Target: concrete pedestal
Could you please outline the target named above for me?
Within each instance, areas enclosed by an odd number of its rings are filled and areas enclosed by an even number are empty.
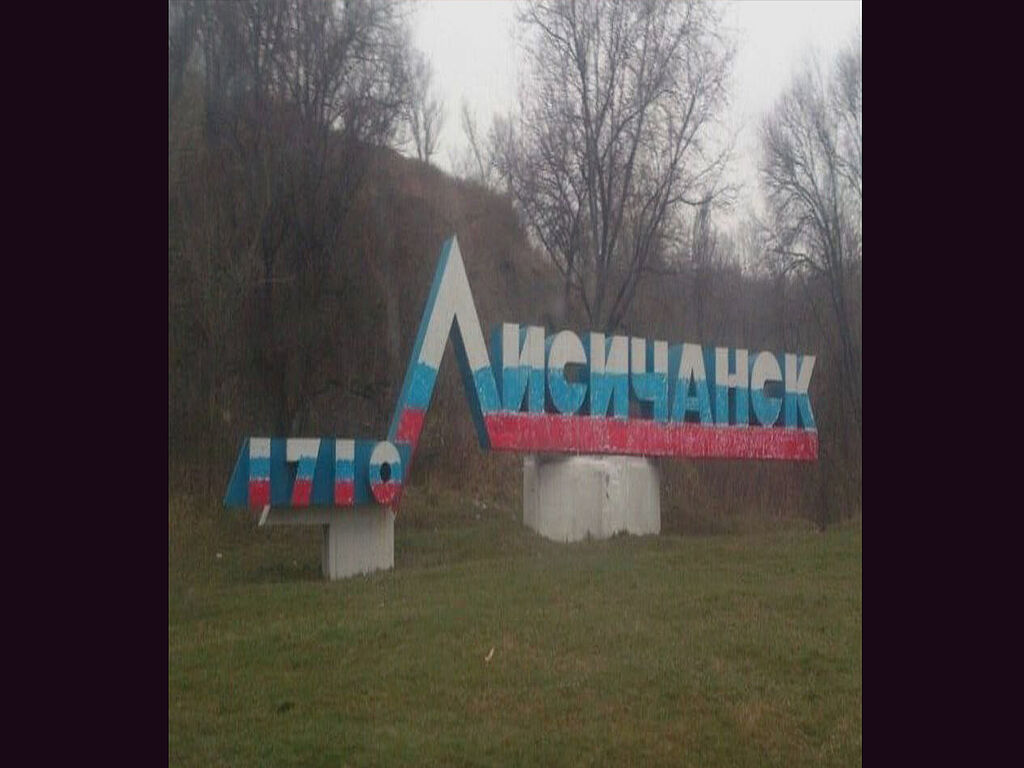
[[[332,580],[394,568],[394,528],[395,514],[389,507],[339,511],[332,509],[330,523],[324,526],[322,558],[322,569],[325,576]]]
[[[524,458],[523,519],[525,525],[550,540],[572,542],[587,538],[606,539],[619,532],[642,535],[660,533],[660,478],[656,463],[643,457],[625,456],[557,456],[529,455]]]
[[[325,577],[333,581],[351,576],[394,568],[394,528],[395,514],[390,508],[359,508],[292,510],[271,510],[266,520],[266,525],[321,525],[323,532],[322,557],[322,571]]]

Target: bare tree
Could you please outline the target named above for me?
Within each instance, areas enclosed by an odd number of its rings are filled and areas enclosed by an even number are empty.
[[[832,91],[833,107],[839,117],[840,144],[839,149],[841,171],[856,193],[859,201],[862,197],[862,30],[859,26],[854,38],[850,45],[840,52],[836,66],[836,82]]]
[[[209,150],[211,185],[206,194],[225,224],[213,230],[231,233],[232,242],[200,246],[209,253],[203,269],[215,274],[229,253],[241,252],[256,269],[257,298],[251,335],[255,338],[254,363],[275,431],[285,433],[302,420],[310,384],[318,378],[327,328],[314,318],[337,299],[330,276],[337,268],[345,217],[362,185],[374,156],[371,147],[393,144],[409,100],[409,37],[400,6],[387,0],[246,0],[230,3],[198,2],[172,3],[169,8],[170,92],[173,100],[184,59],[193,52],[192,73],[202,84],[205,142]]]
[[[467,101],[463,99],[460,112],[460,122],[468,146],[459,157],[454,158],[453,165],[458,175],[475,180],[489,187],[493,182],[494,165],[491,150],[484,142],[479,130],[476,119]]]
[[[412,63],[410,74],[410,91],[406,117],[411,141],[416,151],[418,159],[429,162],[431,158],[436,152],[440,133],[444,125],[444,102],[432,87],[433,73],[429,61],[423,53],[417,53]]]
[[[685,213],[717,199],[723,191],[722,172],[728,156],[727,148],[715,145],[712,130],[727,98],[726,83],[733,51],[723,32],[720,8],[708,3],[647,0],[640,2],[596,2],[589,0],[547,0],[528,6],[520,17],[527,30],[532,70],[529,85],[522,94],[520,115],[492,136],[492,149],[499,171],[531,231],[563,276],[565,296],[577,295],[591,324],[610,331],[619,326],[646,272],[657,263],[687,250]]]
[[[694,272],[693,287],[697,338],[704,338],[705,328],[705,310],[710,276],[715,264],[718,253],[719,234],[712,224],[710,201],[705,201],[698,209],[693,223],[690,252],[692,266]]]
[[[852,313],[851,293],[862,268],[862,187],[861,183],[862,93],[861,37],[859,33],[853,46],[840,54],[833,70],[825,73],[817,62],[811,62],[781,97],[762,125],[761,137],[764,155],[761,176],[768,203],[772,238],[767,256],[776,261],[781,270],[824,283],[837,339],[837,355],[843,390],[859,432],[861,424],[861,347]]]

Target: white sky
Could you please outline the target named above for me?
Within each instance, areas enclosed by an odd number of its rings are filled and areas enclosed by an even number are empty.
[[[744,0],[730,4],[725,20],[736,31],[738,47],[733,70],[733,106],[728,121],[739,133],[734,162],[734,177],[746,186],[735,207],[738,215],[754,204],[757,158],[756,125],[787,84],[803,60],[815,50],[827,59],[850,39],[862,16],[862,2],[843,0]],[[450,172],[453,158],[462,154],[468,146],[461,126],[460,113],[463,98],[468,102],[481,134],[485,136],[494,113],[510,111],[515,106],[521,56],[515,45],[515,3],[511,0],[422,0],[412,5],[414,44],[428,55],[434,69],[434,81],[445,101],[446,119],[433,163]]]

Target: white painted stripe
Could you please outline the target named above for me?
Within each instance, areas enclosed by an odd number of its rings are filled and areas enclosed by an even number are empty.
[[[556,334],[552,341],[549,351],[548,360],[548,370],[561,372],[567,364],[575,363],[583,365],[587,362],[584,348],[578,336],[572,330],[563,330]]]
[[[596,374],[628,374],[630,370],[630,339],[625,336],[611,336],[610,343],[605,341],[604,334],[590,333],[590,370]],[[606,359],[604,354],[605,344],[608,348],[608,355]]]
[[[785,370],[785,388],[787,392],[799,394],[806,394],[808,389],[815,362],[815,356],[811,355],[804,356],[798,373],[797,366],[797,356],[793,354],[786,354],[784,358]]]
[[[689,382],[691,375],[695,381],[701,381],[706,379],[706,371],[702,354],[702,350],[699,345],[691,343],[683,343],[682,348],[681,359],[678,374],[679,381]]]
[[[733,373],[729,372],[728,358],[729,348],[717,347],[715,351],[715,383],[717,387],[738,388],[748,388],[749,378],[748,353],[747,349],[739,349],[735,350],[736,369]]]
[[[524,348],[520,360],[520,365],[528,366],[534,369],[543,370],[545,365],[545,329],[541,326],[528,326],[527,328]]]
[[[335,451],[336,455],[336,461],[343,460],[354,461],[355,440],[349,439],[337,439]]]
[[[401,460],[400,455],[395,445],[387,441],[382,441],[377,443],[372,452],[370,457],[369,464],[382,464],[386,462],[390,464],[400,464]]]
[[[639,375],[649,372],[646,369],[646,339],[639,337],[630,337],[630,372]],[[654,340],[653,344],[654,370],[649,373],[668,374],[668,341]]]
[[[630,367],[631,373],[640,375],[646,372],[646,341],[644,338],[632,337],[630,341],[631,348],[630,363]]]
[[[271,442],[270,438],[256,438],[250,438],[250,449],[249,454],[250,458],[270,458],[270,448]]]
[[[470,368],[474,372],[489,366],[490,362],[457,239],[455,238],[452,245],[425,336],[418,361],[435,369],[439,369],[453,320],[458,321]]]
[[[667,375],[668,371],[668,341],[654,341],[654,373]]]
[[[501,332],[502,336],[502,345],[501,349],[502,355],[502,369],[518,368],[520,358],[519,339],[519,325],[516,323],[503,323]]]
[[[588,340],[590,356],[589,363],[589,367],[592,374],[603,374],[605,371],[605,337],[603,333],[594,332],[590,332]]]
[[[522,366],[528,366],[535,369],[544,369],[545,339],[544,328],[539,326],[527,326],[523,347],[520,351],[520,326],[515,323],[502,323],[502,354],[503,368],[516,368]]]
[[[320,438],[287,438],[286,443],[286,462],[295,462],[299,461],[301,457],[311,457],[316,459],[319,452]]]
[[[764,351],[757,354],[752,367],[750,387],[753,392],[761,392],[764,386],[767,381],[778,381],[782,379],[782,372],[779,367],[776,357],[771,352]]]
[[[629,356],[628,337],[616,335],[611,337],[607,357],[602,361],[604,372],[615,374],[627,374],[629,369],[628,364]],[[603,343],[601,349],[602,357],[604,354],[604,344]],[[593,347],[590,354],[594,356]]]

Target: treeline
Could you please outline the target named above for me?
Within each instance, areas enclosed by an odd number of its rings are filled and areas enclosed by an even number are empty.
[[[403,158],[393,149],[406,140],[422,87],[422,63],[410,49],[401,7],[389,2],[247,2],[169,4],[169,491],[221,495],[242,438],[252,434],[382,437],[394,406],[442,241],[456,232],[484,327],[506,320],[583,331],[594,328],[581,294],[566,289],[565,270],[545,252],[512,190],[495,180],[492,187],[447,176],[425,162]],[[651,337],[819,355],[810,392],[821,439],[821,461],[813,465],[748,462],[662,462],[664,528],[698,528],[702,520],[733,513],[810,517],[822,523],[860,510],[861,467],[859,210],[855,253],[848,234],[818,270],[783,255],[808,251],[808,229],[791,228],[784,243],[777,222],[751,223],[741,237],[727,238],[710,223],[709,205],[676,222],[676,236],[644,251],[644,274],[630,275],[609,256],[586,262],[600,265],[611,285],[629,285],[633,296],[615,319],[615,329]],[[412,485],[442,484],[482,493],[514,494],[521,484],[518,457],[480,452],[452,354],[447,354],[417,455]]]

